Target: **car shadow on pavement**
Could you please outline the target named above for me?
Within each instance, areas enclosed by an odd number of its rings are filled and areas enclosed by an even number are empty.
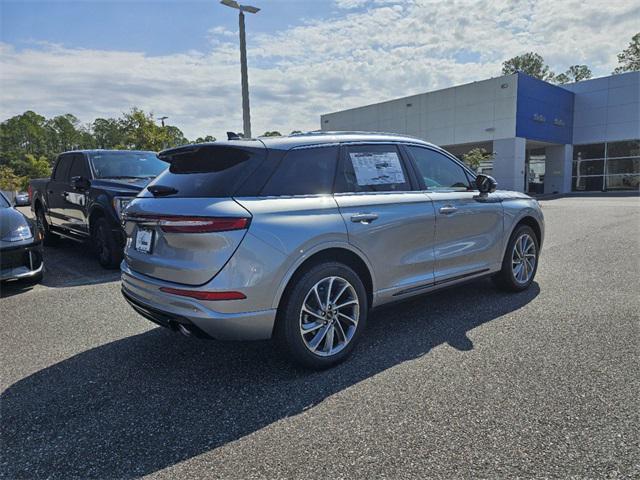
[[[535,283],[525,292],[509,294],[496,291],[488,280],[482,280],[435,295],[426,296],[375,311],[354,355],[343,364],[323,372],[304,371],[288,364],[269,342],[226,343],[186,338],[160,328],[91,349],[31,375],[9,387],[1,396],[2,418],[0,429],[3,446],[2,469],[6,478],[134,478],[160,470],[231,442],[284,418],[302,413],[332,395],[394,366],[423,356],[435,347],[446,343],[461,351],[474,349],[467,333],[477,327],[523,307],[539,294],[539,286]]]

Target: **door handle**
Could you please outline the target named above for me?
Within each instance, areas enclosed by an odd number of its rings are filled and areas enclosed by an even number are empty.
[[[359,213],[351,216],[351,221],[355,223],[360,223],[367,224],[377,219],[378,219],[378,215],[374,213]]]
[[[439,212],[444,215],[449,215],[455,213],[458,209],[455,207],[451,205],[445,205],[439,209]]]

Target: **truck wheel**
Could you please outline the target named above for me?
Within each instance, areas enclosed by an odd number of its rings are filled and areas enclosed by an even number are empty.
[[[43,207],[39,206],[36,210],[36,220],[37,228],[42,232],[43,238],[43,244],[46,246],[50,246],[54,245],[59,241],[60,237],[50,231],[50,228],[45,216]]]
[[[295,362],[305,367],[313,369],[322,369],[330,367],[344,360],[349,356],[366,324],[368,308],[368,302],[366,290],[359,276],[348,266],[337,262],[328,262],[313,266],[297,278],[291,290],[286,296],[279,310],[276,328],[276,335],[288,356]]]
[[[122,259],[122,251],[112,231],[108,222],[105,218],[98,218],[92,230],[92,239],[94,248],[99,262],[102,267],[109,269],[113,269],[118,267]]]

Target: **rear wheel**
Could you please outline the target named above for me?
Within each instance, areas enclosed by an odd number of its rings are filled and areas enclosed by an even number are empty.
[[[366,323],[368,307],[366,290],[358,275],[349,267],[340,263],[332,262],[317,265],[306,271],[295,283],[292,289],[287,295],[279,312],[277,333],[287,353],[293,361],[306,367],[314,369],[328,368],[342,361],[350,355]]]
[[[45,216],[44,209],[41,205],[36,208],[36,218],[37,226],[38,230],[42,233],[43,241],[43,245],[48,246],[54,245],[59,241],[60,237],[50,231],[50,228]]]
[[[122,259],[122,250],[107,220],[103,217],[97,219],[92,230],[92,237],[94,248],[100,264],[103,268],[113,269],[118,267]]]
[[[497,286],[504,290],[517,292],[527,289],[533,281],[538,267],[539,248],[537,238],[532,228],[526,225],[520,225],[513,233],[510,238],[503,261],[501,271],[493,277]]]

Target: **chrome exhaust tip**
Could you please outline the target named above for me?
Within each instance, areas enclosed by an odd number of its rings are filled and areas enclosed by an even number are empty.
[[[186,327],[182,324],[178,323],[178,331],[183,335],[186,337],[190,337],[192,336],[192,332]]]

